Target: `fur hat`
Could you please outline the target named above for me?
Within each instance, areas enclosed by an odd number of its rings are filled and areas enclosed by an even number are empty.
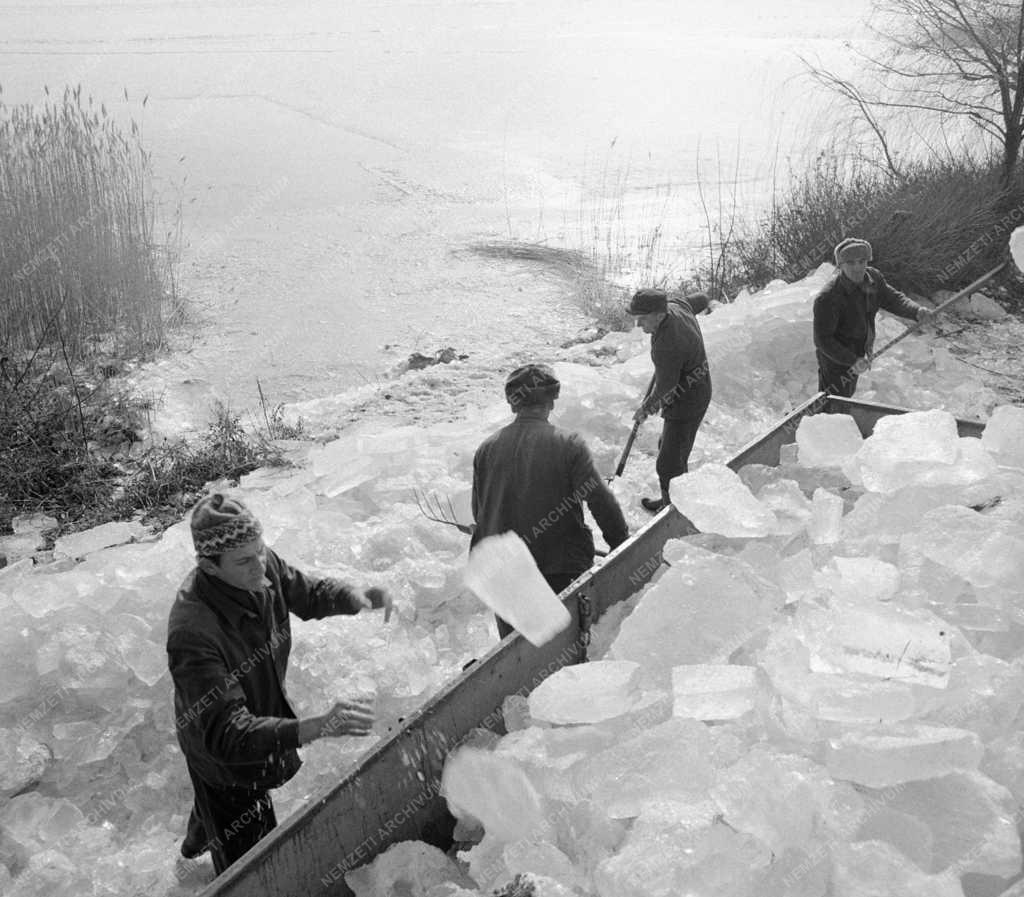
[[[668,297],[666,291],[650,288],[646,288],[637,291],[633,296],[627,309],[628,314],[636,316],[667,311]]]
[[[525,406],[545,404],[558,398],[560,391],[560,383],[551,367],[545,364],[528,364],[513,371],[508,377],[505,384],[505,392],[506,398],[513,409]]]
[[[835,264],[839,265],[844,262],[865,259],[869,262],[873,260],[873,251],[870,243],[862,239],[850,237],[843,240],[835,247],[834,252]]]
[[[231,498],[220,493],[215,493],[200,500],[193,509],[190,524],[196,554],[202,557],[216,556],[262,536],[262,526],[252,513],[240,500]]]

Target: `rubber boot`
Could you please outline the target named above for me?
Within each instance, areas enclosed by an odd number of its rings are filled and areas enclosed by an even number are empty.
[[[647,510],[653,513],[659,512],[671,502],[667,492],[662,492],[660,498],[641,498],[641,505]]]

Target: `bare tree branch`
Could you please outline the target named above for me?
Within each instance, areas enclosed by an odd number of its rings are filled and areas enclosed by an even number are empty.
[[[800,57],[813,79],[850,105],[879,141],[891,172],[899,172],[888,144],[883,113],[915,113],[936,117],[940,126],[957,121],[970,122],[1002,149],[1001,171],[1005,187],[1010,185],[1016,172],[1024,142],[1024,0],[875,0],[867,29],[882,49],[850,47],[874,85],[870,90]]]

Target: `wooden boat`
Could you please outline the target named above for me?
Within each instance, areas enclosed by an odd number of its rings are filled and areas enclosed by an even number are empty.
[[[556,669],[585,660],[589,627],[608,607],[631,596],[648,581],[661,564],[665,541],[697,532],[689,521],[670,506],[561,594],[572,619],[571,625],[548,644],[536,649],[515,632],[430,699],[393,734],[376,745],[349,774],[321,798],[294,815],[204,889],[200,897],[312,897],[316,895],[351,896],[343,874],[365,864],[399,840],[423,840],[447,850],[454,822],[439,791],[445,756],[477,726],[503,733],[502,701],[511,694],[526,695]],[[748,464],[779,465],[781,446],[793,442],[801,418],[822,411],[850,414],[866,437],[880,418],[908,410],[818,394],[792,412],[767,434],[747,445],[727,463],[735,471]],[[980,436],[985,425],[974,421],[958,421],[960,436]]]

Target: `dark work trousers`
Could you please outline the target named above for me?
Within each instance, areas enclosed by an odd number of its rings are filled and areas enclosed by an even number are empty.
[[[548,584],[557,595],[581,574],[574,575],[566,574],[552,574],[543,576]],[[503,639],[511,633],[515,631],[513,627],[502,618],[496,615],[495,617],[497,624],[500,639]]]
[[[853,372],[852,367],[836,363],[817,352],[818,370],[818,390],[833,395],[849,398],[853,396],[858,382],[858,375]]]
[[[688,471],[688,460],[694,444],[695,438],[703,418],[703,413],[698,417],[686,419],[664,418],[662,433],[659,439],[659,451],[656,462],[656,469],[662,494],[668,494],[669,484],[672,479]]]
[[[195,802],[190,815],[186,843],[209,846],[215,870],[218,875],[272,830],[277,823],[270,795],[264,790],[211,786],[201,779],[189,768],[195,796]]]

